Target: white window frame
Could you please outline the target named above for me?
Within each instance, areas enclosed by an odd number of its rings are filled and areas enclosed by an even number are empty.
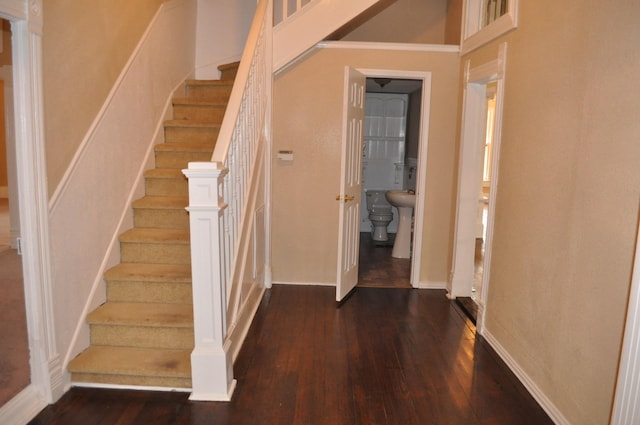
[[[461,55],[468,53],[486,44],[504,34],[516,28],[518,24],[518,0],[508,0],[507,12],[486,26],[482,27],[483,18],[482,7],[485,1],[481,0],[465,0],[463,7],[463,21],[461,39]]]

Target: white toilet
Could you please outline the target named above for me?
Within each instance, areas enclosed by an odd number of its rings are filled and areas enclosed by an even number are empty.
[[[393,214],[392,207],[388,202],[385,196],[385,190],[372,190],[366,189],[366,204],[368,212],[369,212],[368,217],[371,222],[372,238],[375,241],[388,241],[387,227],[393,219]]]

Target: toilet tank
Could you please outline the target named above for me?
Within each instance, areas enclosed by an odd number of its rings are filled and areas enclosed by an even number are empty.
[[[367,189],[365,194],[366,196],[366,207],[369,212],[376,210],[380,212],[385,211],[391,211],[391,206],[386,199],[385,194],[386,190]]]

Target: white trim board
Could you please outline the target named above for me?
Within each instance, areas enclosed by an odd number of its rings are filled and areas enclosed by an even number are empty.
[[[430,290],[428,289],[434,290],[432,289],[439,290],[446,290],[447,288],[447,282],[445,281],[420,281],[416,287],[419,289],[425,289]]]
[[[272,281],[272,286],[280,285],[291,286],[317,286],[330,287],[334,287],[336,286],[335,282],[331,283],[323,282],[325,283],[319,282],[294,282],[276,281]]]
[[[28,409],[28,405],[39,405],[57,400],[63,393],[63,373],[57,348],[54,321],[53,285],[51,279],[47,198],[44,137],[42,79],[42,0],[5,0],[0,2],[0,15],[10,21],[12,26],[14,118],[17,190],[23,247],[23,276],[27,325],[29,340],[31,383],[26,393],[22,393],[3,408],[1,413],[7,417],[19,417],[22,413],[15,409]]]
[[[391,43],[369,42],[333,41],[321,41],[313,47],[283,66],[276,70],[274,75],[278,75],[303,60],[317,49],[343,49],[366,50],[379,50],[388,51],[438,53],[459,53],[460,49],[458,45],[417,44],[407,43]]]
[[[36,385],[31,384],[14,397],[0,408],[0,423],[6,425],[22,425],[27,423],[37,415],[47,404],[40,394]]]
[[[421,44],[405,43],[368,42],[334,41],[322,41],[316,45],[316,48],[348,49],[365,50],[406,51],[449,53],[459,53],[461,48],[457,45]]]

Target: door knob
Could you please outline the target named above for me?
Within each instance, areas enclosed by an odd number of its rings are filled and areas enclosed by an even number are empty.
[[[354,200],[355,198],[354,196],[346,195],[344,197],[344,201],[346,202]],[[338,201],[342,200],[342,197],[339,195],[336,196],[336,201]]]

